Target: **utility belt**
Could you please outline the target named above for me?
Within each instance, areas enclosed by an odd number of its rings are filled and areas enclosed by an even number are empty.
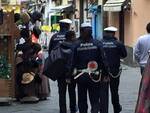
[[[120,65],[118,73],[116,74],[111,73],[109,69],[109,73],[108,71],[109,75],[113,78],[117,78],[120,77],[122,71],[122,67]]]
[[[78,69],[80,70],[76,69],[75,68],[76,74],[74,75],[77,75],[73,78],[76,79],[77,79],[83,75],[86,74],[90,77],[93,82],[97,82],[101,81],[102,70],[91,71],[87,69]]]
[[[95,61],[89,61],[87,65],[87,68],[85,69],[75,69],[74,71],[74,75],[77,75],[73,78],[75,79],[79,78],[81,76],[86,73],[91,79],[93,82],[97,82],[101,81],[102,70],[100,69],[98,69],[98,63]]]

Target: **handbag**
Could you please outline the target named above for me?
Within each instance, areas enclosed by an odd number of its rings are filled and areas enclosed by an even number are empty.
[[[63,76],[65,72],[63,71],[65,71],[64,62],[63,60],[57,60],[54,62],[52,62],[51,58],[48,56],[45,60],[43,71],[43,74],[49,78],[54,81],[58,79],[59,78],[63,77]]]

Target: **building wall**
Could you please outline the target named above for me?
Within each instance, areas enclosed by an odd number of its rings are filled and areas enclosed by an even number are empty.
[[[118,28],[119,28],[119,17],[119,13],[117,12],[108,12],[108,26],[114,26]],[[119,38],[119,29],[118,30],[116,33],[116,37]]]
[[[124,25],[125,29],[124,31],[125,37],[124,35],[125,44],[127,48],[128,56],[125,60],[126,63],[129,64],[133,65],[136,64],[134,60],[133,54],[133,50],[139,36],[145,34],[146,32],[146,26],[149,21],[150,23],[150,16],[149,12],[150,8],[150,0],[131,0],[131,10],[126,10],[124,13]],[[113,25],[119,28],[119,13],[114,13],[114,12],[112,13],[108,13],[108,25]],[[118,31],[116,35],[117,37],[119,31]]]
[[[125,45],[129,46],[130,47],[134,47],[135,44],[139,36],[144,34],[145,32],[146,34],[146,30],[145,28],[148,22],[150,22],[150,16],[148,8],[149,10],[150,8],[150,1],[148,0],[132,0],[131,6],[131,10],[129,11],[125,11],[125,32],[124,30],[125,34]],[[108,21],[109,25],[113,25],[117,27],[119,23],[118,24],[119,20],[119,13],[116,13],[112,12],[114,13],[109,13],[109,17]]]
[[[130,11],[125,11],[124,16],[125,14],[124,19],[125,23],[124,21],[124,26],[125,30],[124,33],[125,37],[124,35],[125,40],[124,38],[125,45],[131,47],[133,45],[134,41],[133,38],[134,40],[133,36],[134,32],[133,33],[134,29],[133,31],[134,25],[133,27],[133,23],[132,19],[133,21],[132,16],[132,12]]]
[[[137,39],[139,36],[144,34],[145,32],[146,34],[146,29],[145,29],[148,22],[150,22],[150,16],[149,12],[150,8],[150,1],[148,0],[133,0],[132,3],[133,1],[132,6],[132,15],[133,19],[132,17],[134,24],[133,22],[134,26],[134,29],[133,27],[134,32],[133,37],[133,45],[135,45],[135,43],[137,40]]]

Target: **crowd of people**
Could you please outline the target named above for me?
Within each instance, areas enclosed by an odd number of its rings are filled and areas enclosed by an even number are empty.
[[[28,102],[37,102],[40,100],[45,100],[50,94],[50,87],[48,78],[42,74],[42,72],[44,64],[44,54],[43,54],[41,45],[38,42],[39,37],[41,33],[41,31],[39,27],[36,23],[42,18],[42,14],[41,14],[38,12],[34,12],[31,14],[25,12],[21,14],[16,13],[14,16],[15,16],[15,22],[17,26],[20,30],[20,37],[17,37],[16,42],[15,61],[16,61],[15,65],[16,67],[16,71],[15,82],[16,80],[15,88],[16,90],[15,95],[17,100],[23,103]]]

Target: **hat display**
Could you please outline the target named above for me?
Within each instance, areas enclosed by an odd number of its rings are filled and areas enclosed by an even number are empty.
[[[34,78],[35,74],[36,73],[31,72],[29,73],[25,73],[23,74],[21,83],[24,84],[28,84],[32,82]]]
[[[116,32],[118,29],[116,27],[110,26],[106,28],[105,27],[104,31],[109,31]]]
[[[65,23],[72,24],[72,20],[68,19],[63,19],[59,21],[61,23]]]
[[[81,27],[92,27],[91,23],[87,22],[85,22],[81,24]]]

